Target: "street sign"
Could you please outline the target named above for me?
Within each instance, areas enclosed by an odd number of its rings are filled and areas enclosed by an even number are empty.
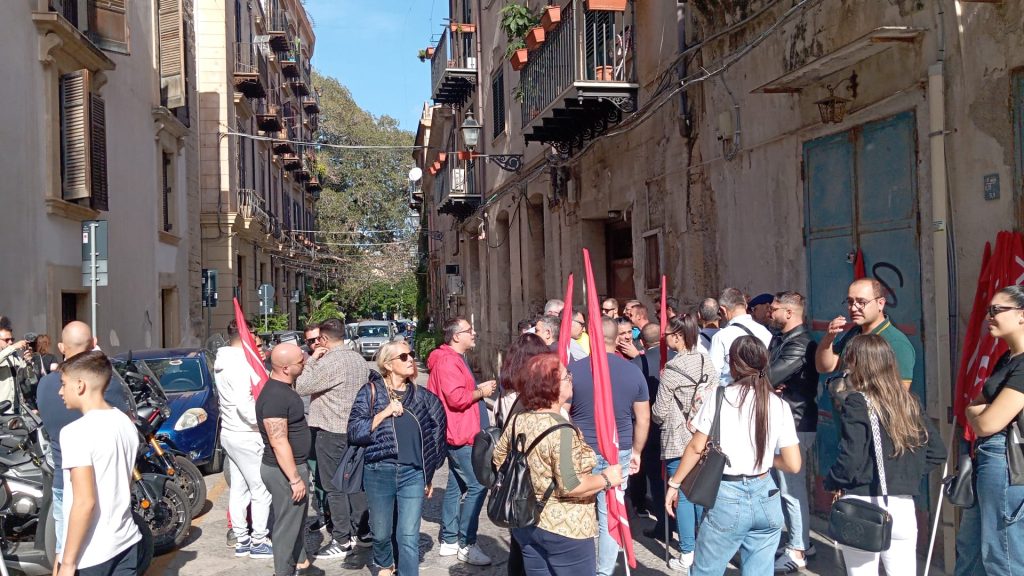
[[[260,312],[262,315],[273,314],[274,289],[272,285],[268,284],[261,284],[258,289]]]
[[[202,269],[202,306],[208,308],[217,306],[218,295],[217,292],[217,285],[218,269]]]
[[[96,286],[108,286],[108,244],[107,235],[108,225],[107,221],[82,221],[82,287],[92,287],[93,257],[92,251],[95,251]],[[92,231],[95,223],[95,243],[92,238]]]

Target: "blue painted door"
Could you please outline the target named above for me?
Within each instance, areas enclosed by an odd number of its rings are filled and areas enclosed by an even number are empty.
[[[867,275],[877,279],[886,287],[886,311],[894,323],[907,334],[915,348],[917,358],[912,389],[923,401],[925,397],[920,254],[917,210],[915,121],[913,112],[908,112],[805,143],[803,152],[806,201],[805,228],[808,259],[808,298],[810,322],[817,338],[821,337],[831,319],[848,313],[843,303],[854,276],[854,258],[857,248],[861,248]],[[811,466],[818,484],[815,500],[817,509],[827,510],[831,499],[820,487],[820,479],[837,457],[838,429],[831,408],[831,398],[822,385],[819,396],[819,416],[816,466]]]

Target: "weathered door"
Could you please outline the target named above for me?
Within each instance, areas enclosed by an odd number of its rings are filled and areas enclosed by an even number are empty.
[[[862,125],[845,132],[810,141],[804,144],[804,177],[806,196],[806,232],[809,280],[808,293],[810,322],[819,340],[832,317],[848,314],[843,302],[854,276],[854,259],[859,246],[863,256],[866,274],[879,280],[886,289],[886,312],[894,323],[908,336],[916,351],[916,363],[912,390],[924,401],[924,352],[922,342],[922,302],[918,220],[917,216],[915,119],[913,112],[906,112],[886,119]],[[831,398],[822,385],[819,396],[819,414],[816,477],[819,488],[821,475],[831,466],[837,455],[838,431],[831,407]],[[818,509],[828,509],[831,495],[819,489],[815,499]]]

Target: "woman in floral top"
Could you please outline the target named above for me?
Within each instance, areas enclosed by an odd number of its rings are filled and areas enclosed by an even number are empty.
[[[687,313],[676,317],[669,322],[665,335],[667,345],[677,353],[666,365],[662,374],[660,385],[652,410],[652,420],[661,426],[661,458],[665,461],[668,475],[674,474],[679,465],[680,459],[692,437],[691,419],[698,411],[708,390],[714,390],[719,386],[718,374],[709,358],[697,345],[699,327],[695,318]],[[679,541],[680,556],[671,560],[668,566],[675,570],[686,570],[693,564],[696,533],[696,524],[702,513],[702,508],[687,501],[684,495],[680,494],[675,514]]]
[[[596,457],[579,432],[568,428],[563,428],[543,438],[527,457],[536,498],[542,509],[536,526],[512,529],[512,535],[522,547],[526,572],[532,575],[549,574],[554,576],[596,574],[596,556],[594,540],[598,531],[594,496],[604,489],[621,484],[623,480],[620,465],[610,466],[600,474],[589,474],[596,464]],[[560,412],[561,407],[572,395],[571,376],[559,362],[557,354],[545,353],[532,357],[526,365],[520,399],[524,412],[517,414],[504,431],[494,451],[493,462],[499,468],[507,458],[512,434],[525,436],[525,445],[529,445],[552,426],[567,422]],[[554,490],[545,503],[544,494],[553,482]]]

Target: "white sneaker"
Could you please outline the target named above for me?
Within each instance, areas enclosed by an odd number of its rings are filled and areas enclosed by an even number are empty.
[[[448,556],[453,556],[459,554],[460,550],[458,543],[449,543],[441,542],[438,550],[439,556],[445,557]]]
[[[792,549],[787,548],[783,554],[776,559],[774,569],[774,573],[792,573],[807,567],[807,561],[805,557],[799,559]]]
[[[481,550],[477,544],[474,544],[463,548],[458,551],[458,560],[477,566],[484,566],[492,564],[492,559]]]
[[[694,560],[694,552],[680,554],[679,558],[673,558],[670,560],[668,565],[671,570],[678,572],[683,576],[687,576]]]

